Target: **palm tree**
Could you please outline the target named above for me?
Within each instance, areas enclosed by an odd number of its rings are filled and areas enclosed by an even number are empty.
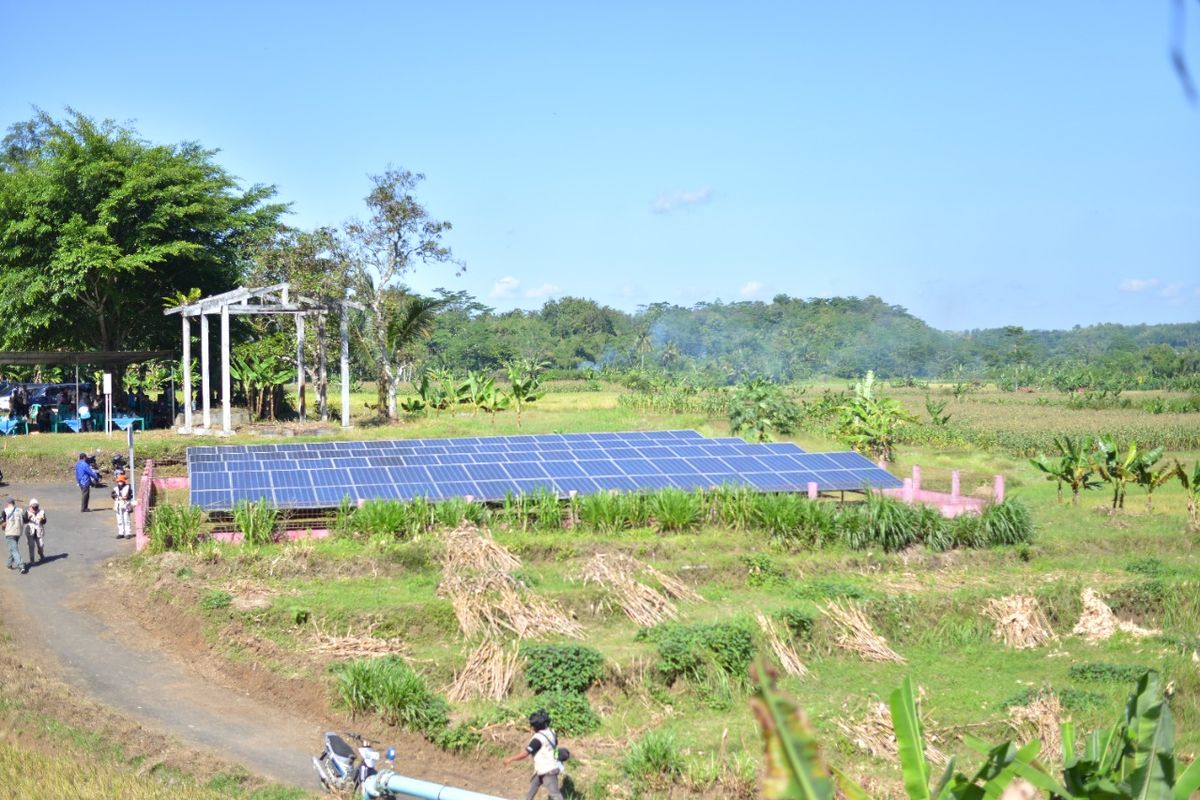
[[[404,374],[411,374],[414,344],[422,340],[427,340],[432,334],[437,311],[446,304],[444,300],[413,295],[407,295],[391,310],[385,322],[385,339],[388,356],[380,366],[380,377],[378,389],[379,409],[385,410],[389,419],[396,419],[396,399],[398,386]],[[390,366],[392,362],[400,367],[394,370]]]
[[[640,356],[640,367],[644,372],[645,366],[645,358],[648,353],[652,352],[653,348],[653,343],[648,329],[643,329],[638,334],[634,345],[635,352]]]

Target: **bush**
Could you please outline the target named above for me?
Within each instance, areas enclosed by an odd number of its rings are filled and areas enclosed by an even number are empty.
[[[742,555],[741,560],[747,569],[746,583],[750,587],[779,586],[788,583],[788,576],[773,561],[768,555],[764,554]]]
[[[1020,500],[1007,499],[1000,503],[988,505],[983,511],[980,518],[984,536],[989,546],[1025,544],[1032,542],[1034,533],[1032,516],[1028,509]]]
[[[274,531],[279,512],[277,508],[264,499],[257,502],[241,501],[236,504],[233,510],[233,518],[236,526],[243,536],[243,543],[251,545],[259,545],[268,544],[273,541]]]
[[[586,694],[571,692],[547,692],[536,695],[522,707],[522,712],[526,717],[539,709],[543,709],[549,714],[552,726],[558,734],[566,736],[579,736],[591,733],[600,728],[601,720],[592,708]]]
[[[1074,680],[1097,683],[1125,683],[1136,682],[1150,669],[1146,667],[1130,665],[1120,665],[1104,662],[1086,662],[1070,666],[1068,673],[1069,677]]]
[[[1161,577],[1170,573],[1170,568],[1157,558],[1149,557],[1134,559],[1126,565],[1125,570],[1131,573],[1137,574],[1152,578],[1157,577]]]
[[[635,784],[664,785],[671,783],[683,773],[684,760],[679,746],[673,733],[660,730],[651,730],[631,745],[622,762],[622,770]]]
[[[230,606],[232,601],[232,595],[227,591],[216,589],[206,589],[201,595],[199,602],[200,607],[207,610],[218,610],[226,608]]]
[[[403,536],[408,513],[404,503],[391,500],[369,500],[353,511],[348,523],[352,532],[370,537],[377,536]]]
[[[739,680],[744,680],[755,651],[753,635],[748,628],[739,624],[726,622],[722,623],[686,625],[675,623],[667,623],[639,631],[638,638],[656,643],[659,655],[658,670],[669,683],[681,677],[693,680],[702,680],[713,666],[729,676]]]
[[[700,493],[685,491],[681,489],[667,488],[649,495],[647,499],[647,509],[654,518],[659,529],[663,531],[682,531],[697,527],[702,519],[703,499]]]
[[[343,704],[353,713],[372,712],[379,713],[388,724],[401,726],[435,740],[449,725],[449,705],[445,700],[428,689],[423,678],[399,656],[359,659],[334,665],[333,671],[337,679],[337,689]]]
[[[526,682],[536,695],[555,691],[583,693],[603,677],[604,663],[602,654],[593,648],[581,645],[566,645],[544,644],[540,645],[524,645],[521,649],[521,654],[525,661],[524,673]]]
[[[870,597],[870,593],[855,583],[837,578],[813,578],[793,588],[792,595],[799,599],[810,600],[837,599],[865,599]]]
[[[816,617],[809,612],[798,608],[790,608],[779,611],[777,617],[784,623],[794,639],[806,639],[810,637],[816,623]]]
[[[1070,711],[1079,712],[1086,712],[1104,708],[1108,703],[1108,699],[1102,694],[1071,688],[1057,690],[1042,688],[1027,687],[1027,688],[1006,700],[1001,704],[1002,708],[1028,705],[1044,694],[1053,694],[1057,696],[1063,708]]]
[[[606,533],[610,533],[623,529],[627,523],[623,499],[627,495],[613,494],[606,491],[593,494],[585,495],[579,500],[579,520],[582,525],[590,529]]]

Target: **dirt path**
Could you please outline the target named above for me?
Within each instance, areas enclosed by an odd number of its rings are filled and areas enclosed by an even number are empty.
[[[305,718],[245,694],[212,683],[185,661],[163,650],[139,625],[116,614],[96,616],[79,600],[102,582],[104,565],[133,551],[133,540],[117,540],[107,489],[93,489],[91,513],[79,513],[79,490],[68,484],[54,486],[19,484],[0,489],[0,498],[13,495],[23,506],[35,496],[48,513],[46,561],[33,565],[26,576],[10,570],[0,574],[0,597],[4,602],[6,624],[19,648],[34,648],[55,657],[70,684],[147,725],[154,726],[227,759],[242,763],[250,770],[288,784],[318,788],[310,762],[329,723]],[[425,772],[420,764],[404,764],[402,754],[396,768],[417,776]],[[496,787],[458,785],[485,791]]]

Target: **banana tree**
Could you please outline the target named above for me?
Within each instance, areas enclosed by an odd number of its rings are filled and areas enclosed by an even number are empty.
[[[1155,468],[1163,453],[1163,448],[1159,447],[1140,457],[1135,465],[1135,483],[1146,492],[1146,501],[1147,513],[1153,513],[1152,497],[1154,491],[1174,477],[1176,469],[1175,464],[1165,464]]]
[[[886,461],[894,461],[894,449],[899,427],[914,420],[896,400],[874,392],[875,375],[869,370],[864,379],[854,385],[854,394],[838,410],[839,415],[837,435],[839,439],[858,451]]]
[[[1198,506],[1200,499],[1200,460],[1195,464],[1191,473],[1187,472],[1183,464],[1175,461],[1175,473],[1184,489],[1187,500],[1187,508],[1190,526],[1194,529],[1198,527]]]
[[[512,396],[497,388],[494,382],[489,379],[478,407],[490,415],[492,424],[495,424],[497,414],[508,407],[512,401]]]
[[[457,392],[460,401],[472,407],[472,417],[476,416],[486,401],[490,393],[494,393],[495,388],[494,379],[479,371],[469,371],[465,382],[459,385]]]
[[[423,404],[439,413],[449,407],[450,399],[433,372],[426,370],[420,377],[419,381],[414,384],[414,388]]]
[[[1057,481],[1058,497],[1059,504],[1063,499],[1063,484],[1069,485],[1072,490],[1072,505],[1078,506],[1080,492],[1101,486],[1101,481],[1095,477],[1096,466],[1090,457],[1091,439],[1087,438],[1077,441],[1067,436],[1053,439],[1060,456],[1053,461],[1042,454],[1030,461],[1032,465],[1047,475],[1047,480]]]
[[[1139,452],[1136,442],[1130,443],[1124,455],[1121,455],[1119,447],[1110,436],[1101,436],[1096,440],[1097,454],[1096,468],[1101,477],[1113,486],[1112,509],[1123,508],[1126,490],[1128,483],[1136,480],[1139,460]]]
[[[538,391],[541,385],[539,373],[547,365],[543,362],[537,362],[531,359],[520,359],[506,362],[505,367],[510,384],[511,397],[517,413],[517,427],[521,428],[522,413],[525,405],[535,402],[541,396]]]

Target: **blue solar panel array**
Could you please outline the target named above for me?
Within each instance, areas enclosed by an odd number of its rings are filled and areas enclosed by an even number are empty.
[[[474,497],[483,501],[502,501],[508,493],[525,494],[545,489],[562,497],[610,490],[640,491],[674,487],[688,490],[738,484],[764,491],[806,491],[809,482],[815,482],[821,491],[898,487],[902,482],[855,452],[809,453],[790,443],[751,444],[736,438],[707,438],[694,431],[649,431],[645,432],[537,435],[192,447],[187,450],[191,503],[210,511],[227,511],[240,501],[266,499],[283,508],[330,508],[348,500]]]

